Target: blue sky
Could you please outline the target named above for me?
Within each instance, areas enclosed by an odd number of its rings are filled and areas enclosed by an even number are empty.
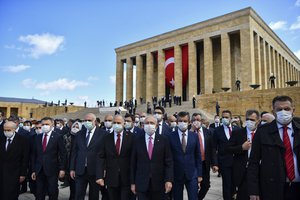
[[[6,97],[34,98],[49,101],[66,100],[82,105],[85,100],[89,106],[95,106],[97,100],[104,99],[108,101],[115,101],[115,48],[169,31],[247,7],[251,6],[278,35],[296,55],[300,58],[300,0],[213,0],[207,1],[201,0],[153,0],[149,1],[135,0],[91,0],[87,1],[79,0],[0,0],[0,95]]]

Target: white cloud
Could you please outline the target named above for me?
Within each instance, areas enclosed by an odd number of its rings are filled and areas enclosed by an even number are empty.
[[[295,30],[300,29],[300,16],[298,16],[297,19],[297,21],[290,26],[290,30]]]
[[[22,85],[27,88],[33,88],[35,86],[36,82],[36,81],[29,78],[27,79],[25,79],[22,81]]]
[[[111,83],[114,84],[116,84],[116,76],[115,75],[111,75],[109,78]]]
[[[7,72],[14,73],[18,73],[26,70],[30,68],[32,66],[26,65],[16,65],[12,66],[9,66],[1,67],[2,69],[2,71]]]
[[[79,96],[78,99],[81,100],[88,100],[90,98],[87,96]]]
[[[300,0],[297,0],[295,3],[296,8],[297,7],[300,7]]]
[[[88,81],[95,81],[99,80],[99,77],[95,76],[90,76],[89,78],[88,76]]]
[[[271,29],[276,30],[286,30],[287,29],[286,24],[287,26],[287,22],[285,21],[278,21],[276,22],[271,22],[269,25]]]
[[[26,43],[31,47],[27,49],[24,50],[30,54],[28,55],[34,58],[38,58],[43,55],[51,55],[55,53],[59,50],[62,49],[62,46],[65,40],[64,36],[57,36],[52,34],[46,33],[40,35],[38,34],[22,36],[19,37],[19,41]]]
[[[297,51],[293,53],[296,55],[300,60],[300,50]]]

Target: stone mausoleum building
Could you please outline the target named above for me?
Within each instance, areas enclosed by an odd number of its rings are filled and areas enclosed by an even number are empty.
[[[138,100],[141,96],[146,102],[151,102],[152,96],[160,97],[164,96],[173,95],[182,96],[183,100],[191,100],[193,95],[219,93],[227,90],[233,92],[237,90],[235,85],[237,78],[240,82],[241,91],[253,90],[249,85],[259,85],[258,90],[263,90],[271,88],[269,79],[272,73],[276,77],[275,82],[275,88],[282,88],[289,87],[286,82],[291,81],[298,81],[297,85],[299,86],[300,72],[300,61],[293,53],[252,8],[247,8],[175,30],[140,41],[123,46],[115,49],[116,53],[116,101],[121,101],[128,100],[133,98],[133,83],[136,82],[135,88],[136,92],[135,96]],[[124,84],[124,72],[126,69],[126,87]],[[133,80],[133,73],[134,69],[136,74],[136,81]]]

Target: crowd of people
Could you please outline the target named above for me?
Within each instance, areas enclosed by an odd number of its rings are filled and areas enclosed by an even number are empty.
[[[27,184],[37,200],[44,200],[46,195],[51,200],[59,199],[58,180],[64,182],[62,186],[70,188],[70,199],[84,200],[89,186],[88,196],[89,200],[98,200],[100,193],[103,200],[157,200],[166,199],[183,200],[184,186],[189,200],[204,199],[210,187],[210,172],[219,172],[222,179],[222,192],[224,200],[300,200],[300,119],[294,116],[295,109],[293,100],[287,96],[276,96],[272,102],[272,113],[266,112],[259,113],[256,109],[250,109],[245,112],[245,126],[241,117],[234,117],[230,110],[223,109],[220,115],[215,115],[214,122],[210,124],[206,118],[200,113],[177,112],[172,115],[167,115],[163,106],[157,105],[151,113],[106,115],[103,122],[92,113],[87,114],[83,119],[53,119],[49,117],[45,117],[39,121],[33,120],[22,121],[14,115],[5,120],[0,111],[0,199],[7,200],[16,200],[20,194],[27,191]]]

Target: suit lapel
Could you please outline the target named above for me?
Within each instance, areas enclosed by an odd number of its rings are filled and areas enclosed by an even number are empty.
[[[140,140],[140,142],[142,146],[142,152],[143,150],[146,155],[149,161],[150,159],[148,153],[146,139],[145,138],[145,134],[147,133],[143,134],[143,137],[140,137],[141,142]],[[153,156],[153,151],[152,154]]]
[[[120,154],[121,156],[123,152],[123,149],[126,149],[128,142],[128,137],[130,133],[129,133],[125,131],[123,131],[122,140]]]
[[[158,147],[160,144],[160,135],[158,134],[156,134],[155,137],[154,145],[152,155],[152,159],[150,160],[153,160],[155,155],[161,152],[158,151]]]
[[[272,123],[271,121],[270,128],[270,134],[274,144],[284,149],[285,148],[283,142],[280,137],[276,121],[275,119]]]
[[[45,152],[46,151],[49,149],[53,142],[54,138],[54,133],[55,133],[53,130],[50,136],[49,140],[47,144]]]
[[[294,138],[294,142],[293,147],[294,151],[295,149],[300,147],[300,124],[293,120],[292,125],[293,123]]]
[[[182,141],[180,141],[179,132],[178,130],[173,133],[175,133],[174,138],[175,136],[175,142],[177,145],[179,149],[180,147],[181,152],[184,153],[182,149]]]
[[[98,130],[97,132],[98,128],[97,126],[92,136],[92,138],[91,138],[87,148],[88,148],[93,145],[93,144],[98,136],[98,132],[97,134]]]

